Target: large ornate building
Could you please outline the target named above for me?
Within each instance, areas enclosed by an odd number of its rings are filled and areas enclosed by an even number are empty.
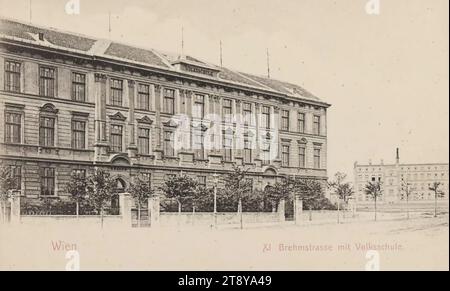
[[[85,173],[96,167],[107,167],[119,179],[118,187],[126,187],[132,176],[143,174],[155,186],[160,185],[168,175],[183,173],[197,178],[201,183],[211,186],[213,182],[212,173],[223,174],[231,170],[234,163],[248,168],[254,188],[262,188],[282,175],[291,174],[325,180],[327,176],[327,104],[299,86],[271,79],[238,72],[203,62],[188,56],[177,56],[123,44],[35,26],[0,18],[0,119],[4,123],[0,131],[0,157],[4,164],[12,167],[20,185],[21,194],[30,198],[65,196],[64,186],[74,171]]]
[[[379,199],[382,202],[388,203],[405,202],[407,193],[410,201],[434,201],[435,197],[435,192],[429,189],[436,182],[440,183],[438,190],[442,193],[439,199],[448,201],[449,195],[449,165],[444,163],[416,164],[404,164],[400,162],[399,150],[397,149],[396,163],[392,164],[386,164],[382,161],[378,163],[359,164],[355,161],[354,168],[354,181],[357,203],[361,204],[372,201],[372,198],[364,192],[365,185],[370,181],[381,181],[383,192]]]

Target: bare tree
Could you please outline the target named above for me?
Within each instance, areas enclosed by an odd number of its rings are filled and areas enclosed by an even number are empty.
[[[97,168],[92,175],[89,176],[87,182],[87,198],[90,203],[94,207],[101,218],[101,226],[103,229],[104,217],[104,212],[107,205],[111,200],[114,194],[114,190],[117,185],[117,180],[111,177],[110,173],[102,169]]]
[[[167,198],[173,199],[177,202],[178,206],[178,215],[179,219],[178,223],[180,223],[182,208],[183,204],[194,199],[198,186],[198,182],[194,179],[186,175],[182,175],[178,176],[175,176],[166,181],[160,189],[164,193]]]
[[[80,205],[83,201],[87,199],[87,188],[88,186],[87,181],[88,183],[86,176],[79,173],[73,172],[70,181],[67,183],[65,188],[67,192],[71,195],[71,199],[75,201],[76,205],[76,216],[78,217],[79,215]]]
[[[352,197],[354,195],[354,191],[353,188],[349,182],[345,182],[346,177],[347,175],[341,172],[337,172],[335,175],[335,179],[332,181],[328,182],[328,187],[334,191],[338,198],[338,210],[339,208],[339,204],[341,199],[344,203],[347,210],[349,201]],[[344,218],[345,216],[345,211],[344,213]]]
[[[429,190],[433,191],[435,195],[434,194],[435,198],[434,213],[434,217],[437,217],[437,204],[438,198],[439,198],[443,197],[444,193],[444,192],[440,190],[440,188],[441,182],[434,182],[430,188],[429,186]]]
[[[409,206],[409,201],[410,197],[414,190],[411,186],[411,184],[406,181],[403,181],[402,184],[402,189],[405,194],[406,200],[406,205],[407,219],[411,218],[410,217]]]
[[[229,192],[235,197],[238,202],[238,212],[240,215],[240,228],[243,229],[243,216],[242,203],[242,199],[251,189],[250,181],[247,181],[246,178],[248,170],[241,169],[241,168],[235,165],[233,167],[233,171],[226,175],[225,180],[225,191]]]
[[[312,221],[312,212],[313,208],[320,208],[323,203],[326,199],[324,195],[324,190],[322,186],[316,179],[306,178],[297,178],[294,180],[294,184],[293,188],[295,192],[300,198],[304,203],[303,205],[309,209],[309,220]]]
[[[373,181],[367,183],[364,190],[367,195],[371,196],[371,197],[374,201],[374,216],[375,222],[377,219],[377,202],[378,198],[382,196],[382,182],[380,181]]]
[[[141,210],[143,206],[146,203],[148,203],[148,199],[154,194],[154,190],[152,190],[150,183],[148,179],[143,179],[142,177],[138,176],[136,177],[135,177],[134,181],[130,183],[129,190],[129,192],[135,203],[137,208],[137,223],[139,228],[141,224]]]
[[[273,204],[273,205],[277,205],[283,200],[288,198],[291,194],[293,190],[293,181],[289,178],[288,177],[284,177],[281,181],[282,182],[278,182],[273,185],[269,185],[264,191],[266,196]]]

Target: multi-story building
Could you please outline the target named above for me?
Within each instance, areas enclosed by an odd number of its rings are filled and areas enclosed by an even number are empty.
[[[412,201],[429,201],[435,199],[435,192],[429,189],[436,182],[440,182],[438,190],[442,193],[438,199],[448,200],[449,195],[449,168],[448,164],[442,163],[418,164],[406,164],[400,163],[399,151],[397,148],[396,164],[385,164],[382,160],[378,165],[371,162],[367,164],[359,164],[355,161],[354,168],[354,182],[357,202],[362,203],[372,201],[371,197],[365,193],[364,189],[366,184],[371,181],[381,181],[383,192],[379,199],[381,202],[392,203],[406,201],[409,192],[408,199]]]
[[[188,56],[178,56],[110,41],[35,26],[0,18],[0,118],[4,123],[0,132],[0,157],[3,163],[12,167],[20,185],[21,194],[30,198],[47,197],[66,197],[64,186],[74,171],[85,173],[96,167],[107,167],[118,178],[118,188],[125,188],[132,177],[138,174],[145,175],[156,188],[169,175],[183,173],[195,177],[205,185],[212,186],[214,173],[222,175],[231,170],[233,163],[248,168],[255,189],[264,187],[283,175],[291,174],[324,180],[327,176],[327,104],[299,86],[271,79],[238,72],[203,62]]]

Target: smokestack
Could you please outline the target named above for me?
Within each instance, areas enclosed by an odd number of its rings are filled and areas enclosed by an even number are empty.
[[[397,148],[396,151],[396,162],[398,165],[400,161],[399,152],[399,148]]]

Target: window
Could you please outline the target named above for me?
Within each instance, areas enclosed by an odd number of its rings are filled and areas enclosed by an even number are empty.
[[[270,128],[270,107],[266,106],[263,106],[262,109],[262,127],[268,129]]]
[[[224,134],[224,141],[223,145],[224,149],[224,155],[223,157],[224,161],[232,161],[232,156],[233,140],[232,136],[225,133]]]
[[[53,168],[49,168],[45,167],[40,169],[41,185],[41,195],[46,196],[51,196],[55,195],[55,169]]]
[[[72,73],[72,100],[80,102],[85,102],[86,98],[86,78],[85,74],[77,73],[73,72],[75,73]]]
[[[320,116],[315,115],[314,118],[313,129],[313,133],[316,135],[320,135]]]
[[[55,146],[54,140],[55,134],[55,118],[51,117],[40,116],[40,120],[39,141],[40,146],[44,146],[51,147]]]
[[[319,169],[321,168],[320,163],[321,165],[321,150],[319,149],[314,149],[314,167],[315,169]]]
[[[193,135],[193,142],[195,157],[198,160],[203,160],[205,159],[204,152],[204,135],[202,130],[194,130]]]
[[[287,145],[283,145],[282,148],[282,166],[285,167],[289,167],[290,149],[291,148]]]
[[[305,114],[300,112],[298,114],[298,132],[300,133],[304,133],[305,131]]]
[[[195,97],[193,111],[193,117],[199,119],[203,119],[204,117],[204,111],[205,107],[204,100],[204,96],[202,95],[196,94]]]
[[[299,147],[299,167],[302,168],[306,168],[306,146],[304,145],[300,146]]]
[[[110,104],[114,106],[122,106],[123,88],[123,81],[121,80],[115,79],[111,79],[110,82],[110,91],[111,89],[110,98]]]
[[[19,62],[11,61],[6,61],[5,64],[5,91],[16,92],[20,92],[20,83],[21,69],[21,65]]]
[[[8,143],[21,143],[22,123],[22,113],[5,112],[5,142]]]
[[[14,165],[10,167],[11,178],[12,176],[13,182],[12,189],[10,190],[21,190],[22,178],[22,168],[23,167]]]
[[[252,163],[252,143],[251,141],[246,139],[245,141],[244,139],[244,163]]]
[[[142,84],[138,84],[138,108],[142,110],[150,110],[150,89],[149,85]]]
[[[270,164],[270,143],[269,141],[265,141],[262,145],[262,161],[263,165],[267,165]]]
[[[150,129],[146,128],[139,128],[138,131],[138,149],[140,154],[147,155],[150,153]]]
[[[282,128],[280,128],[284,131],[289,131],[289,111],[287,110],[283,110],[282,113]]]
[[[42,96],[51,97],[55,97],[55,85],[56,75],[55,70],[54,68],[46,67],[40,67],[39,70],[39,81],[40,95]]]
[[[232,121],[232,101],[228,99],[224,99],[223,102],[223,117],[225,122],[227,123],[231,123]]]
[[[122,152],[123,148],[122,144],[123,142],[123,127],[120,125],[112,125],[111,128],[111,151],[114,152]]]
[[[175,156],[174,147],[174,132],[170,131],[165,131],[164,134],[164,155],[169,157],[173,157]]]
[[[174,109],[175,101],[175,91],[171,89],[164,89],[164,96],[163,111],[166,113],[170,114],[174,114],[175,108]]]
[[[72,120],[72,148],[77,149],[85,149],[86,147],[86,121]]]
[[[198,179],[197,179],[199,186],[204,187],[206,187],[207,183],[207,177],[205,176],[198,176]]]
[[[252,108],[251,103],[243,103],[243,111],[244,125],[247,126],[252,124],[251,120],[252,118]]]

